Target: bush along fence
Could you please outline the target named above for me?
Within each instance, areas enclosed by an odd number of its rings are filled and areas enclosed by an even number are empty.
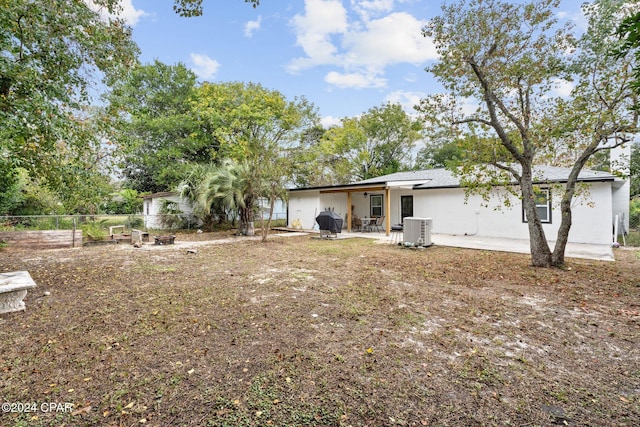
[[[135,215],[115,215],[100,214],[96,215],[41,215],[19,216],[0,216],[0,246],[9,244],[13,246],[19,245],[18,241],[32,241],[36,239],[35,235],[27,233],[20,235],[6,233],[14,232],[40,230],[55,231],[68,230],[74,233],[41,233],[42,247],[74,247],[82,245],[83,241],[96,241],[105,240],[110,237],[110,227],[124,226],[125,231],[129,233],[134,229],[147,231],[196,230],[202,226],[201,222],[195,217],[183,214]],[[619,244],[629,246],[640,247],[640,198],[636,198],[630,202],[629,226],[618,230],[617,240]],[[271,226],[286,226],[286,214],[274,214]],[[260,227],[260,219],[256,217],[255,226]],[[232,227],[228,223],[226,228]]]
[[[133,228],[146,231],[159,230],[194,230],[199,228],[203,225],[198,219],[190,215],[181,214],[137,215],[114,215],[101,214],[97,215],[41,215],[19,216],[0,216],[0,232],[9,232],[43,230],[81,230],[85,240],[102,240],[108,238],[110,234],[110,228],[122,226],[128,234]],[[271,225],[286,226],[286,215],[274,215]],[[259,226],[260,221],[258,218],[255,223]],[[230,224],[225,228],[231,228]]]
[[[184,215],[120,215],[98,214],[96,215],[41,215],[19,216],[0,216],[0,230],[8,231],[31,230],[69,230],[78,228],[90,234],[104,229],[108,234],[109,227],[116,226],[125,226],[126,230],[135,229],[175,229],[191,229],[197,226],[197,219]]]
[[[620,232],[618,238],[618,243],[628,246],[633,246],[640,247],[640,197],[638,195],[630,201],[629,210],[628,230],[623,228]]]

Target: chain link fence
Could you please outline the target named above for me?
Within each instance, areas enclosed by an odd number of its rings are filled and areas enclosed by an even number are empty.
[[[98,215],[41,215],[19,216],[0,216],[0,231],[41,230],[72,230],[81,229],[88,239],[97,240],[108,237],[111,229],[121,233],[123,228],[116,228],[123,225],[125,230],[128,234],[133,228],[145,231],[163,231],[194,230],[199,229],[202,225],[198,219],[190,215],[176,214],[152,215],[114,215],[100,214]],[[628,230],[620,230],[617,241],[622,245],[640,247],[640,198],[636,198],[630,202],[629,225]],[[272,221],[272,227],[287,226],[286,214],[274,214]],[[258,217],[255,222],[256,226],[260,227],[260,220]]]
[[[194,230],[202,226],[201,221],[191,215],[180,214],[136,215],[121,215],[99,214],[97,215],[40,215],[18,216],[0,216],[0,230],[5,231],[34,230],[66,230],[81,229],[86,232],[101,230],[109,231],[109,227],[125,226],[126,230],[137,229],[146,231],[157,230]],[[286,214],[274,214],[272,220],[272,226],[286,226]],[[260,219],[256,219],[256,224],[260,224]],[[264,217],[265,222],[269,217]]]
[[[620,243],[629,246],[633,246],[640,247],[640,197],[636,196],[635,198],[630,201],[629,210],[629,229],[624,237]]]

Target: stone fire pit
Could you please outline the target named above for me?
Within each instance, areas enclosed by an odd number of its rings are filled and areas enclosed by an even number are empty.
[[[155,245],[167,245],[174,244],[175,235],[166,235],[164,236],[154,236],[154,239]]]

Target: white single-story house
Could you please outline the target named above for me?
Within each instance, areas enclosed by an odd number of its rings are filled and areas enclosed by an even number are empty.
[[[143,200],[143,214],[145,227],[148,229],[159,229],[163,228],[161,220],[162,216],[161,212],[163,204],[167,201],[175,203],[175,207],[181,211],[183,216],[194,226],[198,225],[199,221],[193,217],[193,207],[189,200],[180,196],[178,192],[160,192],[142,196]],[[276,200],[272,217],[272,219],[286,219],[286,203],[281,200]],[[259,199],[257,205],[258,208],[262,213],[264,219],[268,219],[269,202],[265,199]]]
[[[402,223],[405,217],[432,218],[432,233],[455,235],[472,235],[501,238],[528,239],[529,235],[521,200],[503,190],[501,194],[509,199],[509,208],[500,200],[492,199],[487,203],[478,195],[471,195],[467,198],[458,178],[445,168],[395,173],[345,185],[293,189],[289,190],[288,227],[299,226],[304,229],[314,229],[316,216],[323,210],[331,209],[344,219],[344,228],[351,232],[350,206],[353,206],[353,215],[360,217],[384,217],[384,229],[388,235],[392,225]],[[608,244],[612,242],[613,225],[616,218],[628,218],[629,204],[629,182],[606,172],[583,170],[577,179],[588,190],[583,196],[574,198],[572,224],[568,241],[574,243]],[[560,224],[559,203],[563,186],[571,169],[545,166],[536,168],[536,176],[541,177],[536,183],[541,191],[538,202],[538,209],[547,238],[554,241]]]
[[[167,202],[173,203],[175,208],[179,210],[187,218],[192,218],[193,207],[187,199],[183,198],[176,192],[159,192],[142,196],[143,200],[143,211],[144,225],[146,229],[164,229],[162,221],[162,207]]]

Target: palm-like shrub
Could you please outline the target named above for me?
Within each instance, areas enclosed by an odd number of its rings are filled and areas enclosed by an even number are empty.
[[[203,220],[215,211],[228,213],[232,215],[237,214],[240,219],[240,233],[247,235],[253,235],[254,207],[259,191],[259,181],[253,174],[253,170],[247,162],[237,162],[230,159],[226,159],[219,165],[198,166],[194,167],[189,176],[181,185],[181,195],[189,199],[194,205],[194,214]]]

